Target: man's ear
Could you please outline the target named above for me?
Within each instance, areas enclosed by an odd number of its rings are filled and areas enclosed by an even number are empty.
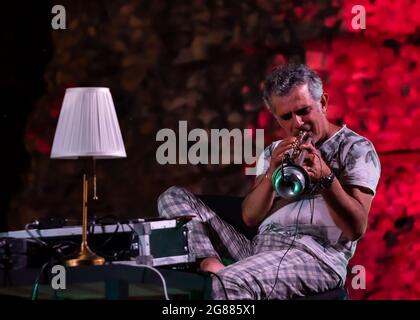
[[[328,93],[324,92],[322,96],[321,97],[321,101],[320,99],[322,111],[325,115],[326,114],[328,106],[328,100],[329,98]]]

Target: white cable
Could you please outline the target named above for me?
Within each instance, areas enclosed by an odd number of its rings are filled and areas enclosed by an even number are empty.
[[[48,247],[48,244],[39,237],[35,236],[30,230],[29,227],[32,226],[37,225],[36,221],[31,223],[25,224],[25,230],[26,232],[33,240],[42,245]]]
[[[164,294],[166,300],[170,300],[167,291],[167,287],[166,282],[163,276],[160,271],[155,268],[148,265],[142,264],[137,264],[134,266],[138,267],[142,267],[150,269],[158,274],[162,281]],[[142,253],[143,247],[139,243],[140,255],[142,255]],[[133,232],[134,232],[134,229],[128,224],[127,224]]]
[[[166,300],[170,300],[167,291],[167,287],[166,282],[163,276],[160,271],[153,267],[143,264],[138,264],[140,265],[136,265],[136,267],[144,267],[150,269],[158,274],[162,281],[163,287],[165,298]]]

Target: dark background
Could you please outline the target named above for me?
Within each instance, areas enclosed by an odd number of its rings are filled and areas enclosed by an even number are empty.
[[[267,71],[275,65],[286,62],[305,62],[321,74],[330,97],[329,117],[333,122],[347,126],[372,140],[381,158],[382,176],[370,215],[369,228],[351,263],[363,265],[367,273],[367,290],[352,290],[352,298],[394,298],[415,299],[420,297],[419,266],[420,165],[418,125],[420,114],[418,103],[420,89],[419,2],[413,1],[357,1],[367,9],[367,30],[351,29],[353,1],[166,1],[162,0],[68,1],[32,1],[5,4],[2,11],[1,48],[0,53],[2,178],[0,197],[0,225],[3,230],[22,229],[27,222],[44,217],[81,218],[82,165],[77,161],[51,160],[49,156],[63,96],[67,86],[108,86],[113,96],[128,157],[124,159],[98,161],[98,189],[100,200],[89,207],[91,215],[101,216],[111,214],[121,218],[155,216],[157,196],[171,185],[181,185],[197,193],[245,195],[254,177],[245,177],[243,165],[159,165],[156,161],[156,133],[163,128],[177,129],[179,120],[188,120],[188,129],[265,128],[266,145],[282,135],[261,101],[261,84]],[[51,9],[56,3],[66,7],[66,30],[53,30]]]

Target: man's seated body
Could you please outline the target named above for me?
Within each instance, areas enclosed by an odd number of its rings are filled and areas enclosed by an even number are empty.
[[[375,150],[370,141],[344,126],[340,127],[327,120],[328,96],[322,89],[322,82],[317,74],[304,65],[286,65],[275,68],[266,78],[264,92],[264,102],[285,132],[286,137],[269,145],[261,155],[257,163],[257,176],[254,184],[242,203],[242,217],[247,226],[258,227],[258,233],[251,241],[218,216],[192,193],[182,188],[172,187],[159,196],[158,209],[161,216],[170,218],[181,215],[195,215],[189,223],[189,248],[200,260],[201,269],[217,274],[212,281],[214,299],[287,299],[325,291],[344,285],[348,261],[355,252],[357,241],[366,231],[369,211],[376,189],[380,174],[380,163]],[[285,156],[295,147],[299,132],[306,132],[312,139],[311,143],[302,143],[299,148],[306,153],[303,166],[311,180],[310,192],[292,200],[280,198],[273,188],[272,174],[283,163]],[[233,259],[235,263],[225,266],[222,258]]]

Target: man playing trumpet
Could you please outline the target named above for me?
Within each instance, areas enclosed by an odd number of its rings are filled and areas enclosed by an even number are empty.
[[[323,90],[321,80],[317,74],[304,65],[284,65],[274,69],[266,78],[264,92],[264,102],[287,135],[283,140],[274,142],[264,150],[257,163],[257,175],[254,185],[244,199],[242,206],[242,218],[249,227],[258,226],[258,233],[251,242],[225,222],[186,189],[172,187],[159,197],[159,211],[161,216],[172,217],[183,214],[191,214],[196,216],[191,223],[191,248],[201,260],[201,269],[217,274],[217,279],[213,277],[213,298],[220,299],[258,299],[287,299],[325,291],[344,285],[348,261],[354,254],[357,242],[366,230],[369,212],[380,175],[380,163],[376,152],[371,142],[345,126],[340,127],[327,120],[328,96]],[[284,164],[286,155],[292,155],[297,148],[304,154],[301,166],[310,180],[309,185],[298,197],[289,198],[280,197],[273,187],[273,173]],[[222,264],[220,254],[209,237],[206,227],[211,227],[218,235],[218,241],[236,262],[226,267]],[[298,139],[303,136],[311,139]]]

